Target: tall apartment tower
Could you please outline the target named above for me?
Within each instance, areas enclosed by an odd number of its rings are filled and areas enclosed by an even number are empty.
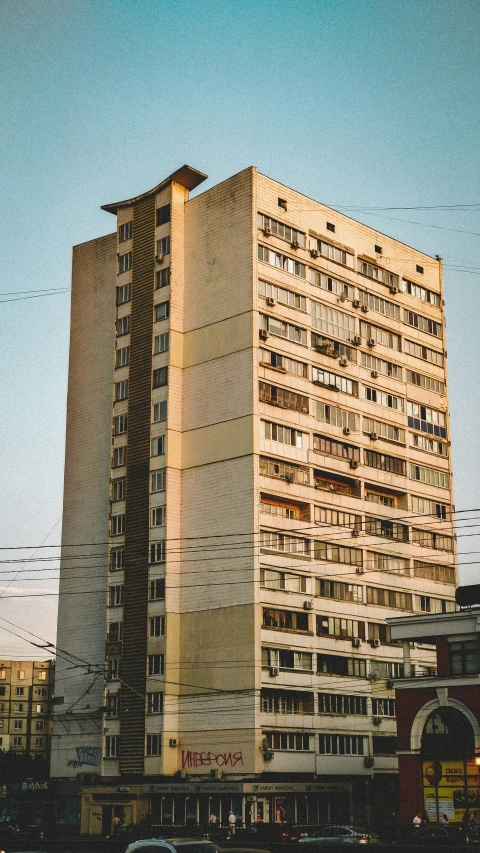
[[[390,679],[402,675],[403,649],[391,641],[385,619],[397,613],[451,611],[456,574],[441,260],[423,254],[262,175],[252,167],[189,199],[206,176],[186,165],[147,193],[102,208],[116,217],[116,233],[74,248],[62,564],[52,776],[64,780],[79,778],[83,785],[82,828],[87,832],[107,831],[115,813],[130,822],[150,809],[154,824],[204,823],[213,809],[225,823],[231,807],[241,822],[287,820],[302,824],[364,818],[375,805],[387,813],[395,806],[395,708]],[[409,650],[417,676],[431,671],[434,650],[420,646]]]

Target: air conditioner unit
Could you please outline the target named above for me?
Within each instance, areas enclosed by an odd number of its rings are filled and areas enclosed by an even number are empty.
[[[260,329],[259,332],[259,336],[262,340],[266,340],[268,337],[269,332],[265,329]]]
[[[362,310],[364,313],[368,313],[369,309],[367,305],[365,304],[362,305]]]
[[[169,746],[172,747],[176,747],[178,743],[176,738],[170,738],[169,741]]]
[[[352,307],[357,308],[359,308],[361,305],[361,300],[357,299],[353,299],[355,300],[352,300]]]
[[[359,532],[357,529],[353,528],[351,531],[351,533],[352,537],[356,538],[359,536]]]
[[[360,335],[355,335],[352,340],[352,343],[357,346],[361,344],[362,339]]]
[[[263,753],[263,757],[265,761],[269,761],[273,759],[274,755],[273,751],[269,750],[265,750]]]
[[[269,674],[271,677],[275,677],[279,675],[279,668],[274,666],[271,666],[269,670]]]
[[[305,610],[312,610],[313,608],[313,602],[310,600],[305,600],[303,604],[304,611]]]
[[[298,240],[293,240],[291,244],[291,248],[295,250],[299,248],[299,244],[300,245]]]
[[[374,765],[374,757],[372,756],[365,756],[364,759],[364,766],[367,768],[372,768]]]
[[[379,639],[377,638],[373,639],[372,639],[369,641],[372,648],[376,648],[380,647],[381,644]]]
[[[391,285],[389,289],[390,289],[390,293],[394,295],[398,293],[399,292],[399,288],[395,285]]]
[[[267,297],[266,300],[266,304],[270,306],[274,306],[276,303],[274,298],[272,297]]]
[[[374,347],[376,343],[375,339],[371,337],[367,341],[367,345],[370,347]]]
[[[361,567],[356,567],[356,574],[363,574],[363,568]]]
[[[350,468],[355,470],[356,469],[359,467],[359,463],[357,460],[351,459],[349,465],[350,463]]]
[[[379,435],[375,432],[373,430],[370,434],[370,439],[373,441],[377,440],[378,436]]]
[[[372,720],[374,726],[380,726],[381,722],[382,722],[382,718],[378,717],[373,717]]]
[[[345,367],[348,365],[348,359],[344,356],[342,356],[339,360],[339,362],[340,366]]]
[[[223,775],[223,771],[221,769],[215,768],[217,769],[212,769],[210,770],[210,774],[211,778],[218,779],[222,779]]]
[[[372,371],[371,372],[371,376],[374,378],[378,378],[378,371],[374,370]]]
[[[157,254],[155,256],[155,260],[158,264],[162,264],[165,256]]]
[[[263,233],[265,237],[271,236],[271,229],[270,227],[266,227],[263,229]]]
[[[352,647],[357,648],[359,648],[361,645],[361,639],[359,638],[353,638],[352,641]]]
[[[343,430],[343,434],[347,436],[350,435],[351,431],[349,427],[344,427]]]
[[[319,253],[317,249],[311,249],[310,252],[311,257],[315,259],[319,257]]]

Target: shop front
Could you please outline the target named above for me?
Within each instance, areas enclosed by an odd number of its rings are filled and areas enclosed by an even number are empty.
[[[81,803],[81,834],[108,836],[113,832],[114,827],[139,823],[144,819],[149,807],[148,799],[141,786],[105,786],[92,788],[82,788]]]

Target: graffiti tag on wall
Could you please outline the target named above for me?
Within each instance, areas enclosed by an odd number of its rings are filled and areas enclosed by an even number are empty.
[[[101,761],[101,751],[100,747],[86,746],[76,747],[77,759],[68,759],[67,763],[69,767],[77,768],[85,765],[90,766],[98,766]]]
[[[186,751],[182,751],[182,769],[191,767],[208,766],[225,767],[230,766],[243,765],[243,757],[242,752],[226,753],[198,752]]]

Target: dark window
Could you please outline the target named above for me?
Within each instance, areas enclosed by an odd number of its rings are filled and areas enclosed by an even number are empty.
[[[158,388],[167,385],[168,381],[168,367],[161,367],[153,371],[153,388]]]
[[[265,627],[294,630],[299,631],[309,631],[309,619],[307,613],[293,611],[281,610],[270,608],[263,608],[263,624]]]
[[[119,228],[119,242],[124,242],[132,237],[132,221],[122,224]]]
[[[327,222],[326,225],[327,230],[331,232],[335,232],[335,224],[331,223],[332,222]]]
[[[374,245],[375,253],[380,254],[384,253],[383,252],[382,247],[378,246],[380,245]]]
[[[168,301],[155,305],[155,321],[160,321],[169,318],[169,302]]]
[[[117,336],[121,336],[130,333],[130,314],[122,317],[118,318],[117,323]]]
[[[424,272],[424,267],[420,265],[416,265],[416,272],[423,274]]]
[[[282,198],[278,197],[278,206],[284,210],[287,211],[287,200]]]
[[[166,267],[156,272],[156,290],[166,286],[170,285],[170,267]]]
[[[450,670],[452,675],[471,674],[479,674],[479,648],[478,639],[467,641],[449,642]]]
[[[170,221],[170,204],[168,204],[156,209],[156,225],[159,226],[166,223]]]
[[[373,755],[395,755],[397,747],[397,740],[395,736],[377,736],[373,735]]]

